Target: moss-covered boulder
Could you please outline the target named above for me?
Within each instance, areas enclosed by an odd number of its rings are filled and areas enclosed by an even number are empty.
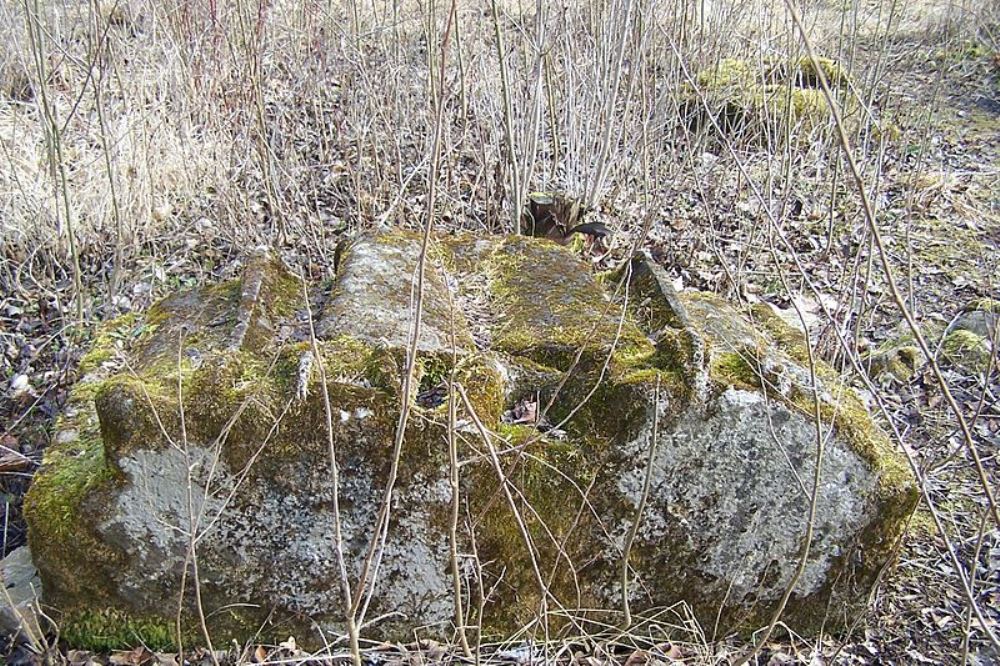
[[[785,621],[799,632],[834,626],[856,611],[886,560],[917,497],[909,472],[851,392],[821,363],[809,373],[805,347],[793,332],[762,310],[742,315],[710,295],[676,296],[657,267],[640,257],[601,285],[569,250],[538,238],[439,237],[429,247],[422,284],[418,279],[419,237],[396,233],[356,239],[340,252],[335,283],[308,289],[266,254],[250,260],[241,280],[173,295],[141,317],[113,321],[98,337],[26,503],[31,545],[49,606],[66,639],[80,646],[161,645],[204,641],[199,613],[214,641],[295,635],[300,644],[323,645],[343,632],[345,572],[367,637],[450,636],[455,631],[457,570],[464,619],[492,636],[530,625],[540,634],[602,622],[619,623],[626,593],[634,614],[686,601],[709,631],[749,630],[765,621],[789,585],[803,549],[817,452],[822,451],[819,498],[805,573],[797,580]],[[410,394],[403,396],[416,295],[423,286],[422,314]],[[458,512],[454,514],[449,441],[458,450]],[[380,508],[393,477],[388,528],[379,532]],[[396,437],[403,400],[412,405],[401,441]],[[453,523],[458,562],[451,561]]]
[[[683,113],[693,127],[716,128],[725,134],[768,140],[780,140],[787,132],[807,138],[814,129],[832,126],[832,115],[820,83],[820,71],[824,76],[840,107],[842,117],[849,127],[867,126],[874,121],[858,97],[851,78],[839,63],[829,58],[817,58],[816,62],[805,56],[796,58],[774,58],[761,61],[727,58],[697,73],[692,84],[685,84]],[[884,131],[876,121],[875,131]]]
[[[909,382],[925,364],[925,359],[912,332],[906,329],[905,322],[896,328],[896,333],[869,351],[863,358],[864,365],[871,376],[882,384],[903,383]],[[934,335],[940,335],[942,329],[938,329]],[[924,328],[930,330],[929,325]]]
[[[921,323],[921,332],[924,338],[937,353],[936,359],[939,365],[949,371],[967,376],[980,377],[994,370],[997,364],[994,354],[1000,320],[1000,302],[987,298],[972,300],[946,325],[940,321],[928,320]],[[924,367],[926,361],[911,330],[903,321],[896,328],[895,333],[867,354],[863,360],[873,376],[883,382],[907,382]]]
[[[998,338],[998,323],[1000,323],[1000,302],[990,299],[979,299],[968,304],[960,315],[956,317],[946,331],[941,344],[941,354],[945,363],[964,373],[978,376],[987,373],[996,366],[995,349]]]

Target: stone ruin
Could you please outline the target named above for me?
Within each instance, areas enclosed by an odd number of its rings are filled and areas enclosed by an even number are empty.
[[[766,626],[801,563],[819,443],[823,454],[809,556],[792,590],[782,621],[800,634],[842,626],[856,615],[891,556],[918,495],[910,470],[851,390],[822,362],[810,373],[805,341],[764,306],[740,312],[709,293],[674,293],[661,269],[640,254],[615,273],[598,277],[568,249],[544,240],[522,237],[439,236],[429,244],[413,379],[386,531],[376,528],[392,467],[411,337],[421,239],[399,232],[357,238],[339,254],[335,282],[305,287],[276,260],[261,254],[247,262],[240,280],[174,294],[142,314],[123,317],[107,325],[82,363],[82,373],[25,503],[31,551],[43,587],[42,602],[66,639],[82,646],[172,645],[179,604],[186,646],[200,642],[197,597],[213,640],[296,637],[300,645],[322,645],[343,634],[343,604],[334,507],[337,503],[344,567],[354,590],[368,552],[375,552],[362,597],[366,638],[454,637],[456,571],[465,623],[496,637],[524,627],[535,636],[621,623],[625,593],[633,615],[667,612],[696,619],[709,636]],[[458,460],[457,521],[453,516],[450,449],[453,440]],[[332,475],[330,447],[336,452],[339,486]],[[452,522],[458,563],[451,558]]]

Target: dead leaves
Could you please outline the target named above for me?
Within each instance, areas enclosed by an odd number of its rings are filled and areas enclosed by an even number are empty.
[[[535,426],[538,422],[538,403],[537,396],[534,397],[524,398],[517,402],[512,409],[503,414],[503,422],[516,425],[528,425]]]
[[[153,666],[156,655],[145,648],[145,647],[141,646],[129,651],[112,653],[108,663],[112,666]]]
[[[12,435],[8,434],[0,437],[0,474],[16,472],[24,472],[30,470],[36,465],[36,461],[20,452],[18,439]]]
[[[532,427],[552,438],[561,438],[565,436],[565,431],[555,427],[546,418],[544,406],[540,407],[538,393],[534,393],[516,402],[513,407],[503,413],[501,418],[504,423]]]
[[[693,649],[683,647],[678,643],[667,642],[640,648],[616,644],[595,645],[592,651],[576,650],[569,662],[570,666],[608,666],[612,665],[631,666],[679,666],[683,664],[703,663],[704,659],[700,659]]]
[[[167,653],[154,653],[142,645],[131,650],[123,651],[116,651],[106,656],[83,650],[68,650],[65,656],[65,663],[69,666],[180,666],[176,655]]]
[[[623,666],[653,666],[670,665],[683,663],[685,656],[685,652],[676,644],[666,643],[650,650],[636,650],[626,659]]]
[[[254,650],[251,656],[251,663],[263,663],[267,658],[267,651],[262,645],[258,645]]]

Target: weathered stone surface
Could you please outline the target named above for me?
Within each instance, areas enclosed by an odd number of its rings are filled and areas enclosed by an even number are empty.
[[[967,305],[962,314],[957,318],[952,327],[953,330],[966,330],[990,341],[995,339],[1000,321],[1000,301],[989,299],[979,299]]]
[[[804,572],[795,585],[786,621],[799,632],[837,624],[857,608],[886,559],[917,496],[907,469],[851,392],[821,363],[811,374],[802,340],[769,312],[754,310],[748,318],[710,295],[674,295],[659,269],[641,258],[600,286],[572,253],[543,239],[450,237],[435,239],[429,252],[413,395],[441,389],[444,404],[413,407],[401,445],[389,527],[376,545],[365,589],[358,591],[393,461],[420,246],[415,235],[396,233],[358,239],[341,253],[336,284],[316,297],[316,347],[310,344],[301,283],[263,255],[251,262],[242,281],[176,295],[155,306],[145,317],[119,320],[100,335],[25,506],[47,603],[59,612],[64,635],[85,643],[171,643],[177,604],[183,603],[186,630],[197,637],[191,543],[195,535],[200,600],[214,638],[295,634],[300,643],[320,644],[342,629],[343,603],[337,532],[353,595],[362,594],[368,636],[451,635],[454,615],[450,523],[448,380],[461,384],[470,402],[454,397],[461,515],[456,531],[467,618],[475,623],[480,581],[488,592],[481,622],[492,635],[537,622],[559,627],[567,617],[616,622],[623,603],[623,548],[643,503],[629,557],[629,597],[633,613],[687,601],[707,630],[746,630],[765,622],[791,580],[802,554],[817,452],[823,452],[813,539]],[[504,422],[502,414],[529,403],[543,425]],[[330,449],[336,450],[339,485],[334,485]],[[470,557],[474,537],[481,579]]]
[[[405,347],[409,341],[418,281],[418,270],[421,242],[418,237],[402,235],[394,238],[392,243],[356,242],[342,252],[338,262],[338,280],[326,312],[316,328],[321,337],[351,336],[369,343],[390,346]],[[429,352],[443,352],[451,350],[454,342],[462,350],[468,350],[472,344],[465,319],[461,315],[455,316],[439,254],[432,253],[425,265],[425,300],[422,311],[419,350]]]
[[[0,596],[0,634],[37,645],[44,634],[38,611],[38,605],[41,592],[41,582],[33,565],[30,551],[25,545],[9,553],[0,563],[0,582],[4,587],[4,592]]]

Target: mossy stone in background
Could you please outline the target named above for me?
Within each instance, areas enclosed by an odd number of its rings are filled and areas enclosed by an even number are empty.
[[[683,110],[694,127],[718,128],[723,134],[763,139],[778,140],[790,131],[794,136],[809,137],[814,130],[833,126],[833,116],[820,83],[819,71],[823,74],[840,108],[841,117],[848,125],[848,129],[871,126],[876,133],[893,136],[898,130],[869,116],[857,96],[852,79],[839,63],[829,58],[817,58],[815,63],[807,56],[793,58],[773,58],[762,63],[735,58],[724,59],[696,74],[693,85],[685,85],[684,95],[687,101]]]

